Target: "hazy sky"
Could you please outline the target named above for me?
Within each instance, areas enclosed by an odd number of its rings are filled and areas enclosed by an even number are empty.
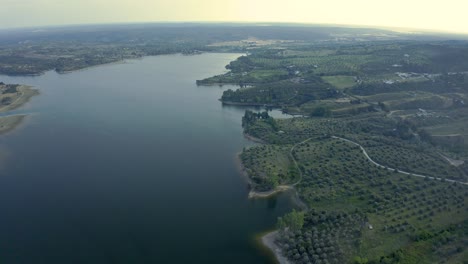
[[[312,23],[366,25],[429,29],[468,33],[468,0],[286,0],[282,1],[274,0],[0,0],[0,28],[31,26],[94,23],[170,21],[231,21],[254,22],[289,22]]]

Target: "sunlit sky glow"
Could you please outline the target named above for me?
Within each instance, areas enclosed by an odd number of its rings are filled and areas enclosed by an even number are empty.
[[[217,21],[232,22],[287,22],[355,25],[372,26],[397,27],[468,33],[468,0],[462,0],[318,0],[286,0],[282,1],[274,0],[0,0],[0,28],[54,25],[138,22],[165,22],[194,21],[213,22]]]

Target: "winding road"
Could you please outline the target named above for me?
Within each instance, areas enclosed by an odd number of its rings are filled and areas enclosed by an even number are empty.
[[[302,180],[303,176],[298,164],[295,158],[294,157],[293,152],[296,147],[309,141],[314,138],[312,137],[305,140],[294,145],[290,150],[290,154],[294,164],[299,172],[299,175],[300,177],[298,181],[290,185],[291,186],[295,186],[299,184]]]
[[[331,136],[333,138],[345,141],[360,147],[360,148],[367,159],[372,163],[378,167],[393,171],[397,170],[400,173],[416,177],[422,178],[426,178],[434,180],[443,180],[443,178],[440,178],[429,176],[418,174],[402,171],[398,169],[392,168],[387,167],[378,163],[371,159],[365,149],[359,144],[355,142],[348,139],[343,138],[335,136]],[[468,185],[468,183],[466,182],[457,181],[455,180],[445,179],[446,183],[447,182],[455,183],[453,182],[459,183],[464,185]]]
[[[280,185],[273,190],[266,192],[255,192],[251,191],[249,194],[249,198],[264,198],[269,197],[277,193],[294,188],[296,185],[300,184],[303,178],[303,174],[299,167],[298,163],[294,157],[293,153],[296,147],[309,141],[316,137],[311,137],[292,146],[290,150],[290,154],[293,162],[299,172],[300,179],[294,183],[287,185]],[[388,167],[380,164],[372,160],[365,149],[358,143],[345,138],[335,136],[331,136],[332,138],[348,142],[355,145],[359,147],[366,158],[373,164],[378,167],[392,171],[396,170],[400,173],[407,175],[416,177],[442,181],[444,178],[440,178],[418,174],[407,172],[397,169]],[[445,179],[445,180],[446,182],[463,184],[464,185],[468,185],[468,183],[449,179]]]

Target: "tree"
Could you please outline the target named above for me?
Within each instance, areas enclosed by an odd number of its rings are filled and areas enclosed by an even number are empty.
[[[271,175],[266,179],[266,183],[271,189],[275,189],[279,184],[279,179],[278,175]]]
[[[418,132],[418,134],[421,140],[432,144],[433,142],[432,135],[424,129],[420,129]]]
[[[278,217],[278,222],[277,224],[279,229],[283,229],[290,228],[288,229],[294,232],[298,231],[303,227],[304,223],[304,219],[305,213],[303,212],[299,212],[295,210],[293,210],[293,211],[289,213],[282,217]]]
[[[363,258],[358,256],[354,258],[353,261],[354,264],[364,264],[368,263],[368,259],[367,258]]]
[[[378,102],[378,104],[381,109],[382,110],[386,112],[389,112],[389,110],[387,106],[388,105],[386,105],[382,102]]]
[[[330,109],[323,107],[316,107],[311,113],[310,115],[313,117],[327,117],[331,115],[331,113]]]

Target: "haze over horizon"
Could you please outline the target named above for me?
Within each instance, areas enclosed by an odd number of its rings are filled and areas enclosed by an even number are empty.
[[[0,0],[0,29],[37,26],[119,23],[160,22],[274,22],[341,25],[398,28],[407,28],[431,31],[439,31],[457,33],[468,33],[468,17],[463,13],[468,7],[468,3],[462,0],[431,1],[415,0],[409,2],[402,0],[387,1],[363,0],[350,1],[334,0],[325,1],[305,0],[292,0],[288,1],[264,0],[170,0],[155,1],[149,0],[26,0]]]

